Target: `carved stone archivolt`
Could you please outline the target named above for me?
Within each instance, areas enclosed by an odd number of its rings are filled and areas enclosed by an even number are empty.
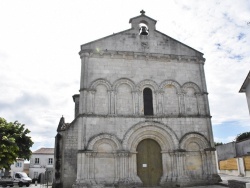
[[[126,133],[124,137],[122,142],[123,146],[124,149],[132,151],[136,151],[136,148],[140,141],[144,139],[150,138],[156,140],[160,145],[162,150],[169,151],[167,150],[172,150],[178,148],[178,139],[176,135],[170,128],[165,125],[159,123],[153,122],[141,122],[131,127]]]
[[[94,81],[90,84],[90,89],[95,90],[97,86],[101,84],[106,86],[107,88],[107,90],[111,90],[111,86],[112,87],[110,83],[110,82],[105,79],[98,79]]]
[[[144,80],[140,82],[137,86],[138,90],[141,92],[142,92],[144,88],[148,87],[152,89],[154,91],[158,91],[159,90],[159,86],[158,85],[155,81],[151,80]]]
[[[88,150],[96,150],[97,146],[102,143],[106,143],[112,146],[115,152],[117,150],[122,150],[122,146],[121,143],[117,137],[113,135],[107,134],[103,133],[105,134],[101,134],[96,136],[91,139],[90,140],[87,147]]]
[[[160,89],[164,92],[164,88],[169,85],[174,86],[177,92],[177,93],[181,93],[181,86],[178,82],[171,80],[167,80],[163,81],[160,85]]]
[[[192,82],[188,82],[182,85],[182,89],[184,93],[186,92],[186,88],[192,88],[196,91],[194,92],[198,94],[199,93],[200,95],[201,91],[200,88],[197,86],[198,85]]]
[[[131,80],[127,78],[120,78],[122,79],[118,79],[118,80],[114,82],[113,87],[112,87],[114,91],[117,91],[117,88],[122,84],[126,84],[130,86],[132,91],[135,90],[135,83]]]
[[[204,150],[204,149],[209,147],[209,145],[210,145],[208,141],[205,137],[206,136],[204,136],[199,133],[189,133],[185,135],[181,138],[180,143],[180,148],[183,149],[187,149],[187,145],[192,142],[194,142],[198,144],[200,148],[200,149]]]

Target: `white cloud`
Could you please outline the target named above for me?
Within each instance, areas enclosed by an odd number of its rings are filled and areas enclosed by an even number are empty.
[[[221,138],[215,137],[214,136],[214,141],[217,142],[227,143],[235,141],[235,136],[230,136],[228,137]]]

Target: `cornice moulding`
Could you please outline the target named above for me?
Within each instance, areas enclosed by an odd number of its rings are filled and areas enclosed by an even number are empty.
[[[172,61],[179,62],[183,62],[193,63],[204,64],[205,60],[205,58],[203,58],[195,56],[187,56],[183,55],[167,54],[150,53],[142,52],[120,51],[108,51],[110,50],[98,51],[98,52],[94,50],[81,50],[79,53],[79,54],[81,58],[85,57],[94,58],[103,58],[118,59],[137,60],[157,61],[168,62]]]

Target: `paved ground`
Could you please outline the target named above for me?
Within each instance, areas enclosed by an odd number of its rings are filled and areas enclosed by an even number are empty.
[[[238,180],[250,182],[250,177],[243,177],[233,176],[222,174],[218,174],[221,176],[222,180],[223,181],[219,184],[221,185],[214,185],[204,186],[188,187],[191,188],[223,188],[227,187],[228,181],[229,180]],[[31,186],[30,184],[30,188],[47,188],[47,186],[38,184],[36,187],[33,183]],[[13,186],[16,188],[19,186]],[[48,188],[51,188],[51,186],[48,186]],[[25,185],[23,188],[26,187]]]
[[[229,186],[227,186],[228,184],[228,180],[238,180],[243,181],[250,182],[250,177],[243,177],[233,176],[222,174],[218,174],[221,176],[222,182],[218,185],[203,186],[189,187],[190,188],[224,188]]]
[[[42,185],[38,184],[37,186],[34,184],[32,184],[28,187],[31,188],[47,188],[47,184],[46,186],[44,185]],[[19,186],[18,185],[14,185],[14,188],[19,188]],[[21,187],[24,188],[26,188],[26,186]],[[51,186],[48,186],[48,188],[51,188]],[[1,188],[1,184],[0,186]]]

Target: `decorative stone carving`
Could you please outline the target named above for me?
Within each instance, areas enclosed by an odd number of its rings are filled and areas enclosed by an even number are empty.
[[[199,87],[198,88],[197,84],[190,82],[188,82],[184,84],[183,83],[182,88],[182,89],[185,94],[185,88],[192,87],[190,88],[194,88],[196,93],[201,93],[201,91]]]
[[[202,135],[200,133],[196,133],[195,132],[191,133],[188,133],[181,138],[180,143],[180,148],[185,149],[187,148],[187,146],[190,142],[194,142],[194,141],[199,145],[200,149],[204,149],[209,147],[209,143],[207,139]]]
[[[127,84],[131,87],[132,91],[135,90],[135,85],[133,81],[127,78],[120,78],[122,79],[118,79],[118,80],[114,82],[113,86],[113,90],[116,91],[117,91],[117,88],[122,84]]]
[[[164,150],[172,150],[178,148],[178,139],[175,133],[168,127],[159,123],[153,122],[140,122],[129,129],[125,135],[122,142],[123,144],[123,148],[132,151],[136,151],[137,146],[140,141],[147,138],[151,138],[157,141],[160,145],[163,151]]]
[[[101,134],[96,136],[91,139],[90,140],[87,147],[88,150],[94,150],[94,145],[99,141],[104,139],[109,140],[110,140],[111,146],[112,144],[115,148],[113,149],[117,150],[121,150],[122,148],[122,147],[121,143],[117,137],[113,135],[107,134],[103,133],[105,134]]]
[[[181,93],[181,87],[179,83],[173,80],[167,80],[163,81],[160,85],[160,89],[163,90],[165,86],[166,87],[168,85],[173,85],[176,89],[178,93]]]
[[[80,54],[79,52],[81,58],[88,57],[93,57],[100,58],[107,57],[119,59],[124,59],[125,57],[129,59],[137,59],[138,57],[145,60],[145,59],[164,62],[168,62],[175,59],[181,62],[185,61],[189,61],[191,63],[204,64],[205,60],[204,58],[198,58],[193,56],[179,55],[175,55],[163,54],[149,53],[145,54],[144,52],[140,52],[132,53],[129,51],[126,52],[122,51],[114,51],[110,50],[100,51],[94,51],[88,52],[90,51],[81,50]],[[147,48],[148,50],[149,46],[144,42],[142,43],[141,44],[142,48]],[[143,39],[147,39],[147,36],[139,36],[142,37]]]
[[[106,86],[108,91],[109,90],[111,89],[111,85],[108,80],[104,79],[98,79],[94,81],[90,84],[90,89],[95,90],[97,85],[102,84]]]
[[[159,90],[159,86],[158,85],[155,81],[151,80],[144,80],[140,82],[137,86],[138,90],[142,92],[145,87],[149,87],[150,88],[154,91],[158,91]]]

